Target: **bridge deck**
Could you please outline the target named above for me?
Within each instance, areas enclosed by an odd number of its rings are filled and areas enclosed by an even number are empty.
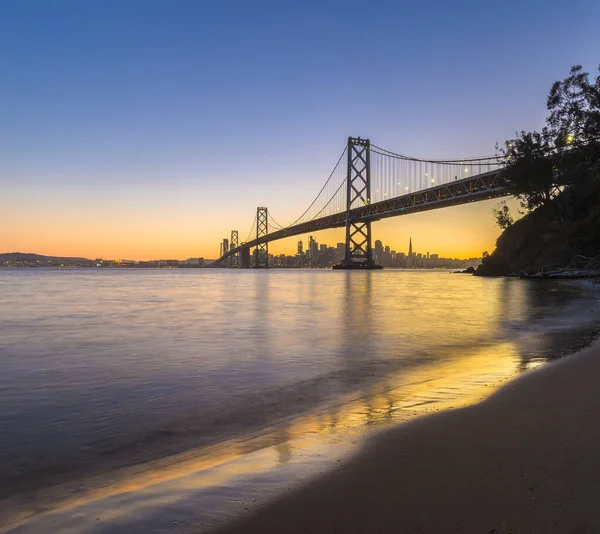
[[[511,194],[506,190],[501,168],[463,179],[407,194],[371,204],[354,208],[350,212],[350,220],[372,221],[424,211],[506,196]],[[346,211],[337,213],[285,228],[240,245],[218,259],[215,263],[220,262],[245,247],[253,247],[259,244],[266,243],[280,239],[331,228],[344,227],[346,223]]]

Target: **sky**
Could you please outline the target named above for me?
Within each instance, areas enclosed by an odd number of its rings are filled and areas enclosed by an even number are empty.
[[[600,62],[600,3],[595,0],[475,2],[459,1],[297,2],[173,0],[70,0],[3,0],[0,6],[0,252],[20,251],[52,255],[138,259],[218,257],[220,240],[236,228],[244,238],[250,230],[257,206],[265,206],[282,225],[302,214],[324,183],[349,136],[368,138],[379,146],[410,156],[440,159],[494,154],[495,146],[518,131],[541,128],[546,115],[545,99],[553,81],[566,77],[571,66],[578,63],[593,73]],[[373,224],[373,237],[396,249],[407,250],[410,236],[416,251],[455,257],[472,257],[493,249],[499,231],[490,212],[496,200],[385,220]],[[297,237],[270,244],[271,253],[295,252]],[[317,240],[332,245],[344,239],[342,230],[316,233]]]

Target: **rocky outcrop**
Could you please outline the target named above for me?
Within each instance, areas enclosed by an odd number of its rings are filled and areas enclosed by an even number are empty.
[[[597,201],[598,191],[588,192],[589,194],[568,198],[568,216],[565,218],[563,206],[559,205],[560,198],[553,204],[539,208],[516,222],[502,233],[497,241],[495,250],[489,257],[485,258],[474,274],[480,276],[501,276],[511,274],[531,274],[552,271],[559,271],[570,265],[577,256],[595,259],[600,253],[600,206]]]

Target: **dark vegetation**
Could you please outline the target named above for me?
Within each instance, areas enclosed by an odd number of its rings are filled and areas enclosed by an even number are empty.
[[[496,250],[481,262],[476,275],[503,275],[513,273],[533,273],[569,267],[580,268],[593,264],[592,259],[600,256],[600,75],[590,80],[590,75],[582,70],[582,66],[574,66],[565,80],[553,84],[547,100],[549,115],[542,131],[520,132],[515,139],[507,140],[499,150],[506,166],[505,175],[509,189],[518,200],[526,216],[514,223],[508,207],[502,203],[494,209],[493,213],[500,227],[505,230],[496,243]]]

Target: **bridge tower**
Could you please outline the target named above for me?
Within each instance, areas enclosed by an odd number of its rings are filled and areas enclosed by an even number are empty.
[[[265,207],[257,207],[256,230],[256,238],[258,242],[261,237],[265,237],[268,233],[268,209]],[[255,261],[254,268],[268,268],[268,242],[259,243],[259,241],[255,249]]]
[[[345,255],[340,265],[333,266],[340,269],[382,269],[381,265],[376,265],[373,259],[371,244],[371,222],[351,219],[350,213],[353,208],[371,203],[370,173],[370,140],[358,138],[349,137],[347,149],[347,194]]]
[[[229,242],[227,238],[224,238],[220,245],[220,257],[221,257],[226,254],[229,250]]]
[[[231,238],[229,246],[229,250],[232,250],[238,247],[238,230],[231,230]],[[240,255],[238,251],[230,256],[230,260],[229,263],[230,267],[236,268],[240,266],[239,263]]]

